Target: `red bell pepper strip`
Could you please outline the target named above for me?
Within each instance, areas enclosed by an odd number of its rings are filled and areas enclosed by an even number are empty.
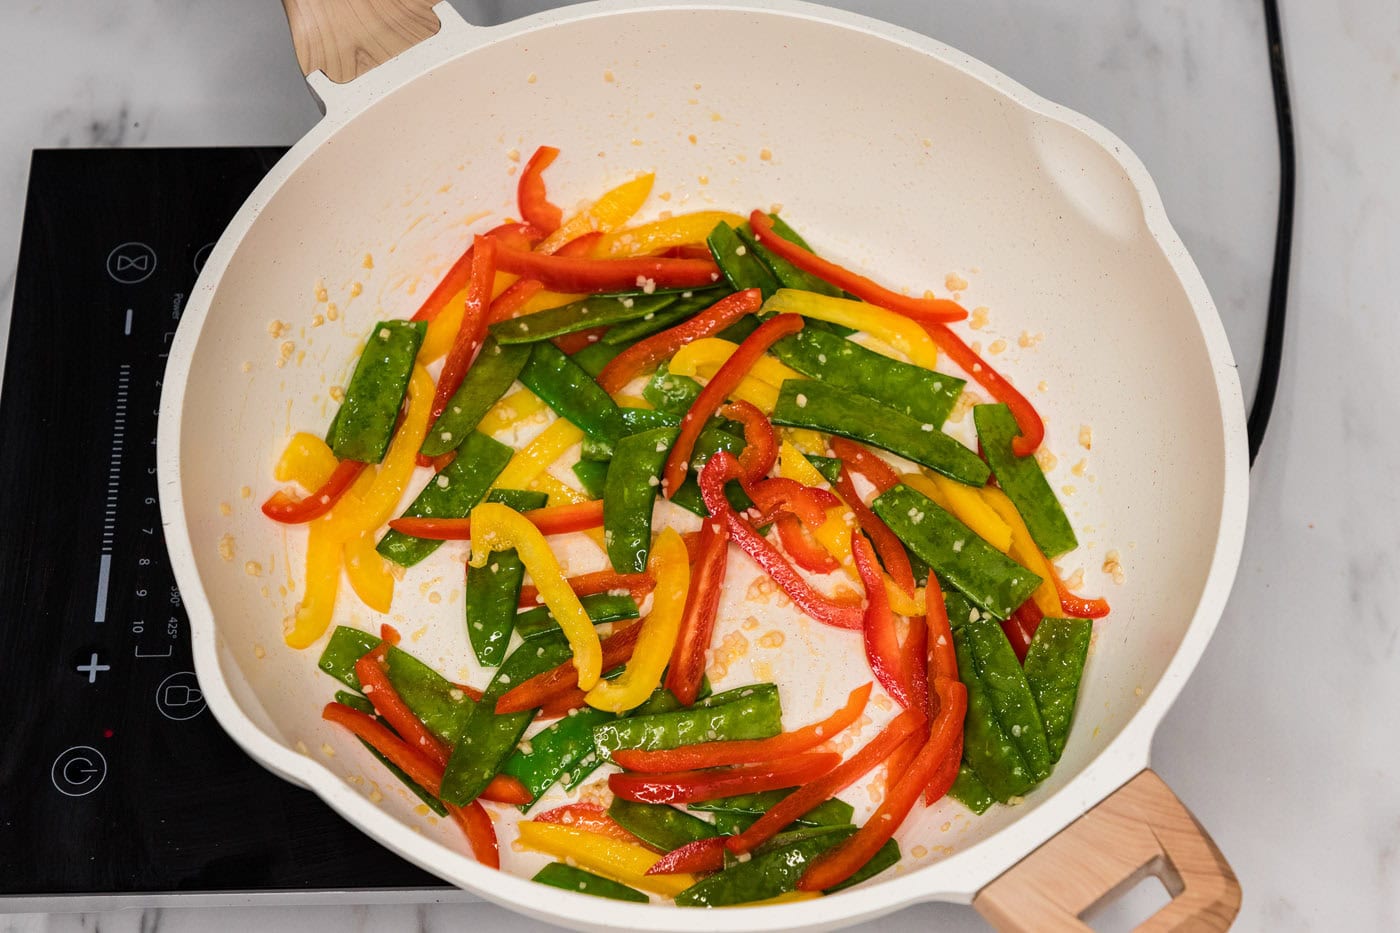
[[[724,868],[725,836],[714,836],[693,841],[677,848],[666,854],[647,870],[646,875],[714,872]]]
[[[773,806],[745,831],[726,840],[727,847],[736,854],[748,852],[765,842],[792,822],[818,805],[842,791],[886,760],[893,751],[926,722],[919,710],[905,710],[892,720],[863,748],[832,771],[802,786]]]
[[[412,747],[419,751],[441,768],[445,768],[449,755],[448,749],[434,736],[405,703],[393,686],[382,663],[387,645],[382,645],[362,656],[356,663],[355,670],[365,695],[379,715]]]
[[[452,346],[448,352],[436,385],[429,421],[434,423],[446,408],[472,364],[485,338],[496,264],[497,240],[477,235],[474,241],[470,283],[462,322]]]
[[[908,555],[899,539],[887,525],[859,498],[847,465],[843,463],[835,485],[837,492],[854,514],[859,526],[871,540],[886,571],[897,586],[912,597],[916,586]]]
[[[388,623],[381,623],[381,630],[380,635],[381,641],[393,646],[397,646],[401,641],[401,635],[397,629]]]
[[[773,477],[754,483],[747,483],[740,477],[746,491],[763,517],[770,518],[782,513],[790,513],[801,521],[804,526],[810,529],[818,529],[827,519],[827,509],[840,505],[840,499],[834,494],[820,487],[808,486],[788,477]]]
[[[462,807],[450,804],[444,804],[452,818],[463,831],[477,860],[486,866],[496,869],[500,868],[498,841],[491,818],[479,801],[473,800],[468,806]]]
[[[442,769],[391,731],[387,726],[371,716],[336,702],[330,702],[323,709],[322,718],[343,726],[370,745],[407,774],[412,779],[435,797],[440,789]]]
[[[715,519],[725,522],[734,541],[769,574],[789,598],[801,609],[817,621],[836,627],[856,630],[862,627],[863,612],[859,605],[841,604],[816,591],[788,562],[778,550],[737,514],[724,495],[724,484],[740,475],[741,469],[737,461],[728,452],[720,451],[711,457],[700,473],[699,483],[705,505]]]
[[[862,475],[875,487],[877,495],[885,492],[900,482],[899,474],[884,460],[859,443],[841,437],[833,436],[830,442],[833,453],[854,473]]]
[[[661,362],[673,356],[679,348],[690,342],[715,335],[747,314],[757,311],[762,305],[762,292],[755,287],[725,297],[685,322],[651,336],[629,347],[608,363],[600,372],[596,380],[608,393],[615,394],[634,378],[653,369]]]
[[[562,534],[600,527],[603,522],[603,500],[591,500],[586,502],[540,508],[520,513],[546,535]],[[425,518],[403,517],[389,522],[390,528],[411,536],[432,540],[470,540],[470,518]]]
[[[678,437],[672,446],[662,473],[661,489],[668,498],[680,489],[686,478],[694,445],[705,425],[743,378],[774,342],[801,330],[805,321],[798,315],[781,314],[765,322],[744,340],[704,387],[682,419]]]
[[[571,355],[598,341],[608,327],[604,326],[562,335],[551,339],[555,346],[567,355]]]
[[[722,417],[739,421],[743,426],[746,445],[738,459],[745,473],[741,480],[745,483],[756,482],[769,474],[776,463],[778,447],[775,430],[767,417],[753,404],[744,400],[733,400],[720,407],[718,414]]]
[[[1044,423],[1032,403],[949,328],[941,324],[920,322],[924,328],[939,347],[948,354],[949,358],[992,394],[996,400],[1007,405],[1014,417],[1022,434],[1012,441],[1013,452],[1018,456],[1028,456],[1038,449],[1044,438]]]
[[[611,756],[614,762],[632,772],[659,773],[765,762],[788,757],[811,750],[832,738],[851,725],[864,712],[874,684],[867,683],[850,692],[846,704],[821,722],[765,739],[704,742],[665,750],[645,751],[632,749],[614,751]]]
[[[951,750],[939,770],[935,772],[924,792],[924,802],[926,806],[931,806],[948,793],[955,781],[959,772],[963,755],[964,734],[960,731]]]
[[[912,688],[905,678],[907,667],[903,660],[891,610],[880,569],[872,546],[856,529],[851,532],[852,555],[866,591],[866,605],[863,622],[865,651],[871,671],[885,690],[901,707],[910,708],[913,701]]]
[[[365,467],[365,462],[344,460],[339,462],[334,472],[321,487],[300,500],[294,499],[281,490],[274,492],[261,507],[263,514],[276,521],[287,524],[297,524],[309,522],[327,513],[353,484]]]
[[[470,246],[453,264],[444,278],[433,290],[410,320],[417,321],[430,321],[436,318],[451,299],[470,283],[474,252]],[[545,235],[541,230],[528,223],[509,222],[498,226],[486,232],[485,236],[529,249]]]
[[[829,573],[840,568],[840,564],[812,535],[794,514],[779,514],[773,520],[784,549],[797,565],[810,572],[820,574]]]
[[[961,734],[966,708],[966,690],[962,682],[942,680],[940,684],[940,713],[929,738],[908,768],[899,778],[870,819],[853,835],[815,860],[798,881],[797,889],[807,891],[821,891],[841,883],[860,869],[881,846],[893,836],[933,777],[950,758]]]
[[[568,826],[605,836],[624,842],[651,848],[636,836],[612,819],[605,808],[598,803],[580,802],[557,807],[532,817],[534,821]]]
[[[497,264],[500,270],[536,279],[552,290],[564,292],[594,293],[628,291],[649,286],[656,288],[678,288],[707,287],[718,281],[720,274],[718,267],[712,260],[648,258],[601,259],[553,255],[504,247],[498,250]]]
[[[636,602],[641,603],[656,585],[654,579],[646,572],[621,574],[613,570],[601,570],[568,578],[567,582],[575,594],[580,597],[622,590],[626,590]],[[521,608],[532,608],[540,603],[537,589],[531,584],[524,584],[521,589],[518,604]]]
[[[921,750],[927,742],[930,732],[930,720],[925,720],[905,741],[891,753],[886,763],[883,785],[885,795],[891,793],[901,776],[906,773]]]
[[[942,590],[935,573],[930,571],[926,588],[926,621],[927,633],[928,681],[931,688],[939,677],[957,680],[959,676],[955,648]]]
[[[495,710],[499,715],[543,707],[577,691],[577,670],[573,661],[569,660],[550,670],[535,676],[512,688],[497,699]],[[601,669],[605,671],[624,663],[630,659],[643,626],[633,623],[603,639],[600,646],[602,654]],[[583,702],[580,690],[578,704]]]
[[[1110,611],[1109,605],[1104,598],[1085,598],[1071,593],[1047,559],[1046,565],[1050,567],[1050,574],[1058,592],[1063,610],[1067,617],[1096,619],[1107,616]]]
[[[520,175],[517,187],[517,199],[519,211],[523,219],[548,234],[553,233],[562,223],[562,210],[547,199],[543,172],[556,160],[560,150],[551,146],[540,146],[529,159]]]
[[[527,278],[519,278],[492,300],[487,316],[488,322],[492,324],[515,317],[523,306],[536,294],[543,290],[543,284],[536,280]]]
[[[533,796],[521,781],[509,775],[496,774],[479,796],[480,799],[517,806],[528,804],[534,800]]]
[[[703,258],[713,255],[707,246],[694,244],[685,244],[671,247],[661,252],[660,255],[667,258]]]
[[[724,522],[708,518],[703,523],[699,535],[696,555],[692,559],[692,568],[688,595],[664,684],[684,707],[695,703],[705,672],[705,655],[711,643],[728,564],[729,528]]]
[[[910,619],[906,639],[900,649],[903,665],[902,680],[910,686],[912,707],[923,711],[931,723],[937,711],[933,706],[933,695],[930,689],[931,683],[928,677],[928,629],[925,620]]]
[[[585,257],[590,254],[594,245],[603,235],[601,231],[592,231],[580,235],[564,244],[554,251],[553,255],[569,257]]]
[[[430,458],[430,465],[435,474],[440,472],[452,463],[456,458],[458,452],[454,450],[434,457]]]
[[[609,776],[609,786],[615,795],[631,801],[662,804],[690,803],[805,784],[822,776],[840,764],[840,754],[832,752],[811,752],[773,761],[718,770],[694,770],[652,775],[617,773]]]
[[[819,257],[798,245],[777,235],[773,228],[772,220],[760,210],[755,209],[750,216],[750,225],[754,234],[762,245],[799,268],[870,303],[905,315],[919,321],[957,321],[967,317],[967,311],[951,299],[917,298],[895,292],[869,279],[828,260]]]
[[[1023,663],[1031,641],[1044,615],[1033,599],[1027,599],[1013,614],[1010,618],[1000,623],[1019,661]]]

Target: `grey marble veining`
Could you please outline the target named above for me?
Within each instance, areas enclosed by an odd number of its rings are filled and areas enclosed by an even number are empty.
[[[1400,753],[1392,728],[1400,700],[1400,494],[1393,479],[1400,452],[1395,425],[1400,410],[1400,171],[1400,6],[1391,0],[1283,1],[1284,26],[1293,79],[1301,165],[1291,314],[1285,371],[1270,435],[1253,476],[1251,523],[1238,582],[1217,637],[1156,737],[1153,763],[1213,834],[1243,882],[1242,930],[1400,930]],[[841,5],[932,35],[987,61],[1051,99],[1085,112],[1123,137],[1143,158],[1222,311],[1249,396],[1255,377],[1271,253],[1277,170],[1260,9],[1256,0],[1175,3],[1057,0],[849,0]],[[29,149],[40,146],[289,143],[315,121],[316,112],[297,71],[278,4],[145,0],[114,2],[14,0],[0,5],[0,34],[11,38],[0,72],[0,321],[7,321]],[[327,931],[533,930],[546,928],[487,905],[134,911],[0,918],[0,931]],[[876,930],[980,929],[965,908],[925,904],[868,926]],[[482,0],[459,5],[468,20],[485,24],[557,4]]]

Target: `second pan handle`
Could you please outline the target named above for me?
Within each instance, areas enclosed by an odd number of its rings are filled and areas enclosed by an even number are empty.
[[[319,71],[336,84],[346,84],[378,65],[435,35],[441,27],[439,16],[433,10],[436,0],[283,0],[299,64],[305,76]]]

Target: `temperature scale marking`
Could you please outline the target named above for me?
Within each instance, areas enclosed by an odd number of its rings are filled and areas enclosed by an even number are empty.
[[[122,463],[124,451],[131,368],[130,363],[121,363],[118,374],[111,454],[109,465],[97,586],[94,622],[100,624],[106,621],[110,577]]]

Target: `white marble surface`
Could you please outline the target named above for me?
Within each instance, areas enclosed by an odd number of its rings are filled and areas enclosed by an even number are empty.
[[[1400,6],[1391,0],[1283,1],[1285,44],[1292,68],[1301,165],[1291,320],[1283,383],[1271,432],[1253,476],[1251,523],[1238,583],[1214,643],[1157,736],[1153,763],[1210,830],[1239,875],[1245,894],[1240,930],[1400,930],[1400,751],[1392,728],[1400,700],[1400,621],[1393,607],[1400,576],[1400,498],[1392,477],[1400,456],[1393,425],[1400,412],[1400,306],[1400,171]],[[976,55],[1037,90],[1094,117],[1122,136],[1144,159],[1216,298],[1239,359],[1247,395],[1252,393],[1267,287],[1277,175],[1260,8],[1255,0],[1162,4],[1117,0],[1086,4],[1071,0],[848,0],[839,4],[917,29]],[[289,144],[318,116],[294,63],[279,4],[188,0],[3,0],[0,21],[8,52],[0,64],[0,334],[6,334],[29,151],[37,146]],[[327,931],[539,928],[484,904],[381,907],[182,909],[0,917],[0,931]],[[879,930],[979,929],[975,914],[964,908],[931,905],[912,908],[870,927]],[[493,23],[552,3],[462,0],[458,5],[469,20]]]

